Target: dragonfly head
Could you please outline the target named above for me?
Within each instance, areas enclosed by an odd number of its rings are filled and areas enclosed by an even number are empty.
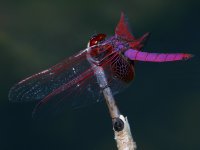
[[[92,62],[96,62],[97,65],[100,61],[101,63],[103,59],[113,51],[112,46],[109,44],[107,44],[111,42],[109,41],[107,41],[106,38],[106,34],[101,33],[97,34],[91,37],[88,43],[88,57]]]
[[[101,34],[97,34],[91,37],[88,43],[88,47],[93,47],[91,46],[97,45],[105,40],[106,36],[106,34],[100,33]]]

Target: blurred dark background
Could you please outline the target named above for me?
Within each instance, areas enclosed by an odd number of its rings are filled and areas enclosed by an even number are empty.
[[[195,56],[192,60],[179,62],[158,64],[154,63],[144,63],[138,62],[135,67],[136,71],[136,76],[135,80],[129,88],[117,96],[119,106],[123,114],[128,116],[134,138],[137,142],[138,150],[189,150],[200,150],[200,144],[200,63],[199,58],[200,50],[199,46],[200,22],[199,18],[200,2],[196,0],[137,0],[111,1],[103,0],[99,1],[89,0],[72,0],[42,1],[32,0],[28,1],[22,0],[15,1],[9,0],[5,1],[1,0],[0,5],[0,74],[0,150],[58,150],[71,149],[104,150],[116,149],[112,128],[112,124],[105,104],[103,103],[64,113],[53,119],[36,122],[31,118],[31,113],[35,103],[20,103],[22,104],[9,103],[8,98],[8,92],[11,86],[25,77],[43,70],[86,47],[89,38],[95,33],[105,33],[113,36],[115,27],[119,19],[122,9],[129,18],[130,26],[135,36],[139,37],[144,33],[149,31],[153,34],[144,50],[155,52],[185,52],[195,54]]]

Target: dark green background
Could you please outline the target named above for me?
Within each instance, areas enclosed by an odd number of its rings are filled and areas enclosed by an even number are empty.
[[[157,64],[153,63],[144,63],[138,62],[135,67],[136,71],[136,76],[135,80],[129,88],[117,96],[119,106],[123,114],[128,116],[134,138],[137,142],[138,150],[200,150],[200,69],[199,56],[200,52],[199,43],[200,26],[199,13],[200,8],[198,0],[117,0],[103,0],[99,1],[91,0],[76,0],[38,1],[34,0],[26,1],[21,0],[15,1],[8,0],[6,1],[0,1],[0,99],[0,150],[61,150],[70,149],[107,150],[116,149],[111,122],[106,106],[104,103],[87,107],[74,111],[70,111],[62,114],[56,118],[37,122],[33,121],[31,117],[31,112],[34,107],[35,103],[25,103],[17,104],[9,103],[7,97],[9,89],[13,84],[30,75],[38,72],[48,67],[86,47],[89,38],[96,32],[105,33],[113,36],[115,27],[119,19],[121,10],[124,10],[129,19],[131,29],[136,37],[140,37],[145,32],[149,31],[153,34],[144,50],[155,52],[186,52],[194,54],[196,57],[189,61]]]

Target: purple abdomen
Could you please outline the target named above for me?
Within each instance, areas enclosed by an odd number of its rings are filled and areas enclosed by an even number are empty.
[[[161,53],[153,53],[143,52],[136,50],[130,49],[126,51],[124,55],[127,57],[131,60],[145,61],[150,62],[164,62],[171,61],[186,60],[192,57],[192,55],[191,54],[177,53],[165,53],[167,54]]]

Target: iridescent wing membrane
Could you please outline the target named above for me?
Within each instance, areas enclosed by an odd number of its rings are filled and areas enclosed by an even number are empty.
[[[81,64],[85,59],[85,51],[83,51],[83,53],[79,55],[75,55],[75,57],[71,57],[63,61],[48,69],[29,77],[16,84],[16,85],[12,87],[9,94],[9,98],[10,100],[15,102],[26,101],[33,101],[38,100],[38,101],[42,99],[54,90],[71,80],[77,74],[83,71],[84,70],[81,65],[80,67],[79,61]]]
[[[84,103],[89,103],[86,101],[94,102],[99,99],[100,91],[99,87],[96,81],[95,76],[93,76],[93,70],[86,58],[86,51],[88,50],[83,50],[76,55],[67,59],[48,69],[23,80],[12,87],[9,93],[9,100],[14,102],[35,101],[39,101],[39,102],[34,111],[35,114],[41,107],[48,102],[48,108],[45,110],[55,109],[58,104],[62,107],[64,98],[67,104],[73,107],[77,107],[80,105],[84,105]],[[82,94],[85,97],[81,97]],[[75,102],[74,99],[78,99]]]

